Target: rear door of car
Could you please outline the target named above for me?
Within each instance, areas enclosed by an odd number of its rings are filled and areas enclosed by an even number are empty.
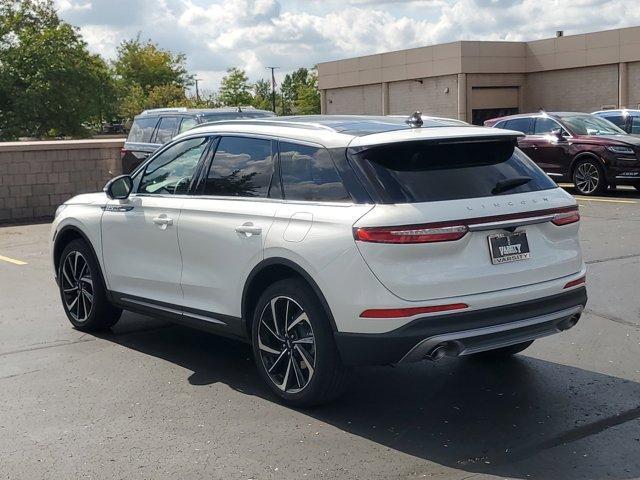
[[[279,179],[275,172],[275,141],[268,137],[239,135],[223,135],[216,139],[215,153],[202,172],[201,180],[190,197],[183,201],[178,236],[182,258],[182,270],[181,283],[184,294],[184,304],[203,318],[219,320],[222,316],[240,317],[240,301],[244,281],[253,267],[263,259],[264,240],[273,222],[274,216],[282,201],[279,188]]]

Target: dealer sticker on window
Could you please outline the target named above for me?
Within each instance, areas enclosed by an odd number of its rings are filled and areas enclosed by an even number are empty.
[[[526,231],[513,233],[492,235],[488,237],[489,246],[491,255],[492,264],[498,264],[528,259],[531,257]]]

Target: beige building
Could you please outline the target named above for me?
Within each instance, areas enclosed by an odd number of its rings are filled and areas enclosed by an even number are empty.
[[[479,124],[489,118],[501,115],[537,111],[540,107],[550,111],[591,111],[616,107],[640,108],[640,27],[628,28],[524,42],[490,41],[462,41],[322,63],[318,67],[323,114],[409,114],[417,110],[429,115],[451,117]]]

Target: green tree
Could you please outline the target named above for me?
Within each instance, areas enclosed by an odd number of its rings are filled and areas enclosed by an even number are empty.
[[[302,67],[294,71],[290,74],[285,75],[281,85],[282,107],[282,113],[285,115],[297,113],[296,106],[298,99],[298,93],[302,87],[308,87],[310,84],[310,71],[306,68]]]
[[[158,45],[150,40],[144,42],[137,38],[123,41],[117,48],[117,57],[113,65],[115,72],[122,84],[127,85],[137,84],[142,88],[145,94],[149,94],[152,89],[163,85],[178,85],[184,89],[193,84],[193,76],[189,74],[186,68],[186,58],[184,54],[175,54],[170,51],[161,49]]]
[[[69,135],[82,135],[86,133],[85,124],[99,122],[114,110],[115,88],[110,78],[108,67],[99,56],[90,54],[77,29],[58,18],[52,0],[0,0],[0,137],[13,138],[20,136]]]
[[[234,67],[227,69],[227,75],[222,80],[218,95],[219,102],[225,106],[237,106],[250,105],[252,102],[251,87],[248,82],[248,78],[243,70]]]
[[[273,107],[272,102],[272,90],[271,81],[264,79],[259,79],[253,86],[253,99],[251,103],[255,108],[259,109],[268,110],[272,110]]]
[[[321,106],[320,92],[319,92],[317,84],[317,73],[314,71],[310,71],[308,75],[306,82],[299,85],[296,93],[295,108],[297,114],[303,115],[320,114]]]

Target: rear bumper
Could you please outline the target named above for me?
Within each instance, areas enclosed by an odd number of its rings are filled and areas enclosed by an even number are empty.
[[[568,292],[551,296],[503,306],[465,312],[420,318],[402,327],[387,333],[377,334],[335,333],[336,342],[343,362],[348,365],[380,365],[420,361],[426,358],[436,347],[443,345],[448,355],[465,355],[523,342],[560,332],[573,326],[578,319],[587,301],[586,287],[579,287]]]

